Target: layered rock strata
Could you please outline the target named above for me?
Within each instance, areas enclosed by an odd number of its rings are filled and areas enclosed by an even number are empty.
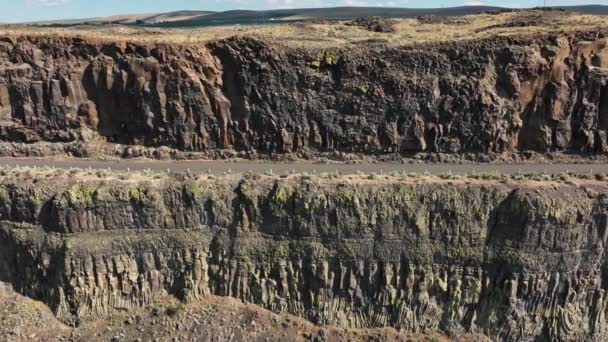
[[[31,178],[23,174],[6,176],[0,188],[0,280],[11,283],[17,291],[48,304],[63,321],[74,324],[154,302],[160,295],[171,294],[186,302],[195,301],[209,294],[234,297],[272,310],[299,315],[321,325],[356,327],[390,326],[408,331],[441,331],[453,334],[469,332],[484,334],[496,340],[588,340],[601,341],[607,338],[606,259],[604,249],[608,235],[608,183],[583,179],[572,183],[517,181],[502,183],[496,181],[387,178],[373,180],[362,177],[326,179],[295,176],[284,178],[250,176],[240,180],[235,176],[219,178],[157,177],[109,178],[52,176]]]
[[[606,32],[559,33],[517,37],[495,37],[479,40],[405,46],[387,46],[370,43],[351,47],[319,49],[296,48],[244,37],[211,42],[204,46],[192,46],[128,42],[100,42],[75,38],[39,37],[0,37],[0,137],[1,141],[22,143],[55,142],[73,147],[26,150],[22,145],[1,148],[5,154],[68,153],[89,156],[101,141],[138,147],[162,147],[214,156],[223,151],[240,151],[249,155],[267,154],[343,152],[363,154],[391,153],[507,153],[525,150],[585,153],[605,153],[608,149],[608,52]],[[123,152],[127,156],[144,154],[136,149]],[[73,143],[84,143],[75,150]]]

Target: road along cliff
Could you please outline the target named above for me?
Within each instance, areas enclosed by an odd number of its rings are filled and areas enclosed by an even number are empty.
[[[369,176],[295,175],[289,177],[134,174],[130,175],[79,171],[4,171],[0,192],[0,281],[11,284],[16,291],[47,304],[61,321],[75,325],[153,303],[169,293],[186,302],[195,302],[209,295],[229,296],[276,311],[298,315],[320,325],[361,328],[390,326],[407,331],[440,331],[453,335],[465,333],[483,334],[495,340],[511,341],[532,339],[562,341],[581,340],[604,341],[607,336],[606,261],[608,186],[603,176],[577,178],[570,176],[433,176],[373,175]]]
[[[560,32],[395,46],[370,42],[331,48],[295,47],[249,37],[235,37],[197,45],[98,41],[91,39],[45,36],[0,36],[0,153],[7,156],[69,154],[80,156],[106,155],[164,157],[200,157],[243,156],[258,159],[270,153],[308,157],[324,154],[347,153],[363,155],[391,153],[439,153],[491,155],[524,151],[604,154],[608,149],[608,52],[606,31]]]

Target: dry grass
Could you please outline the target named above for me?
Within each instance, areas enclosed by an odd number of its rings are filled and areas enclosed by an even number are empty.
[[[107,169],[87,169],[75,168],[69,169],[42,167],[0,167],[0,185],[5,181],[9,182],[17,178],[25,183],[36,182],[46,179],[56,182],[113,182],[119,182],[123,184],[131,184],[146,183],[153,186],[160,186],[163,182],[176,177],[182,181],[189,180],[208,182],[236,182],[244,178],[256,180],[275,180],[282,179],[288,181],[340,182],[347,181],[356,184],[389,184],[401,183],[416,184],[421,182],[426,183],[449,184],[510,184],[520,186],[525,185],[533,187],[541,187],[563,185],[597,185],[608,186],[608,175],[587,173],[581,174],[572,172],[566,173],[550,173],[532,172],[511,174],[495,172],[467,173],[454,173],[450,172],[439,174],[409,172],[373,173],[364,173],[346,174],[330,172],[323,172],[318,174],[300,173],[275,174],[271,173],[220,173],[216,174],[168,172],[151,170],[145,171],[126,171]]]
[[[495,14],[482,14],[450,18],[396,19],[396,31],[392,33],[380,33],[372,32],[360,27],[350,26],[343,22],[311,23],[297,23],[266,25],[208,27],[200,28],[159,28],[124,26],[81,26],[57,28],[18,26],[14,25],[0,26],[0,35],[47,35],[72,36],[102,40],[131,40],[147,42],[159,42],[193,44],[198,44],[238,35],[255,37],[297,47],[334,47],[373,41],[393,45],[405,45],[418,43],[482,38],[499,35],[522,35],[556,31],[595,30],[608,31],[608,20],[607,16],[582,15],[565,12],[524,11]]]

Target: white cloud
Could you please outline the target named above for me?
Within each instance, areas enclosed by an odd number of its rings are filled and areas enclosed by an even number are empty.
[[[370,4],[366,1],[354,0],[342,0],[340,4],[340,5],[349,6],[365,6]]]
[[[466,6],[482,6],[486,4],[482,1],[478,0],[468,0],[470,1],[465,1],[464,4]]]
[[[297,3],[296,1],[292,0],[266,0],[266,5],[270,8],[294,8]]]
[[[408,0],[385,1],[365,0],[339,0],[332,5],[337,6],[362,6],[367,7],[365,6],[374,7],[401,7],[405,6]]]
[[[409,0],[391,0],[381,1],[375,0],[262,0],[258,1],[244,0],[215,0],[215,2],[224,4],[228,3],[233,4],[238,8],[261,9],[274,9],[297,8],[311,8],[334,7],[344,6],[351,7],[363,6],[378,7],[404,7]]]
[[[71,0],[26,0],[27,5],[31,7],[37,6],[48,7],[53,7],[63,5],[69,2]]]

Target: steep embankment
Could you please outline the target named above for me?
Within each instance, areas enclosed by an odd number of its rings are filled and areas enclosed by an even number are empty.
[[[525,150],[605,153],[608,149],[606,131],[608,127],[608,48],[605,32],[592,32],[560,33],[405,46],[364,45],[320,50],[286,47],[249,38],[234,38],[210,43],[205,46],[97,42],[73,38],[25,37],[0,39],[0,140],[16,142],[62,142],[54,145],[2,145],[2,154],[49,154],[68,151],[73,154],[117,153],[127,156],[149,155],[162,156],[140,148],[100,149],[100,141],[151,147],[163,146],[190,152],[201,152],[193,156],[215,156],[235,150],[255,158],[256,152],[299,153],[302,157],[326,152],[383,153],[448,152],[501,153]]]
[[[339,179],[293,176],[285,178],[251,176],[241,180],[235,177],[98,176],[74,172],[69,177],[51,174],[35,175],[24,173],[6,175],[0,189],[0,281],[10,282],[17,291],[47,303],[62,321],[77,323],[150,303],[168,292],[189,303],[210,294],[235,297],[277,312],[288,312],[325,325],[355,327],[390,326],[408,331],[440,330],[453,334],[466,332],[481,333],[499,340],[519,340],[531,337],[560,340],[606,340],[605,256],[608,183],[592,180],[499,182],[495,180],[391,177],[347,177]]]

